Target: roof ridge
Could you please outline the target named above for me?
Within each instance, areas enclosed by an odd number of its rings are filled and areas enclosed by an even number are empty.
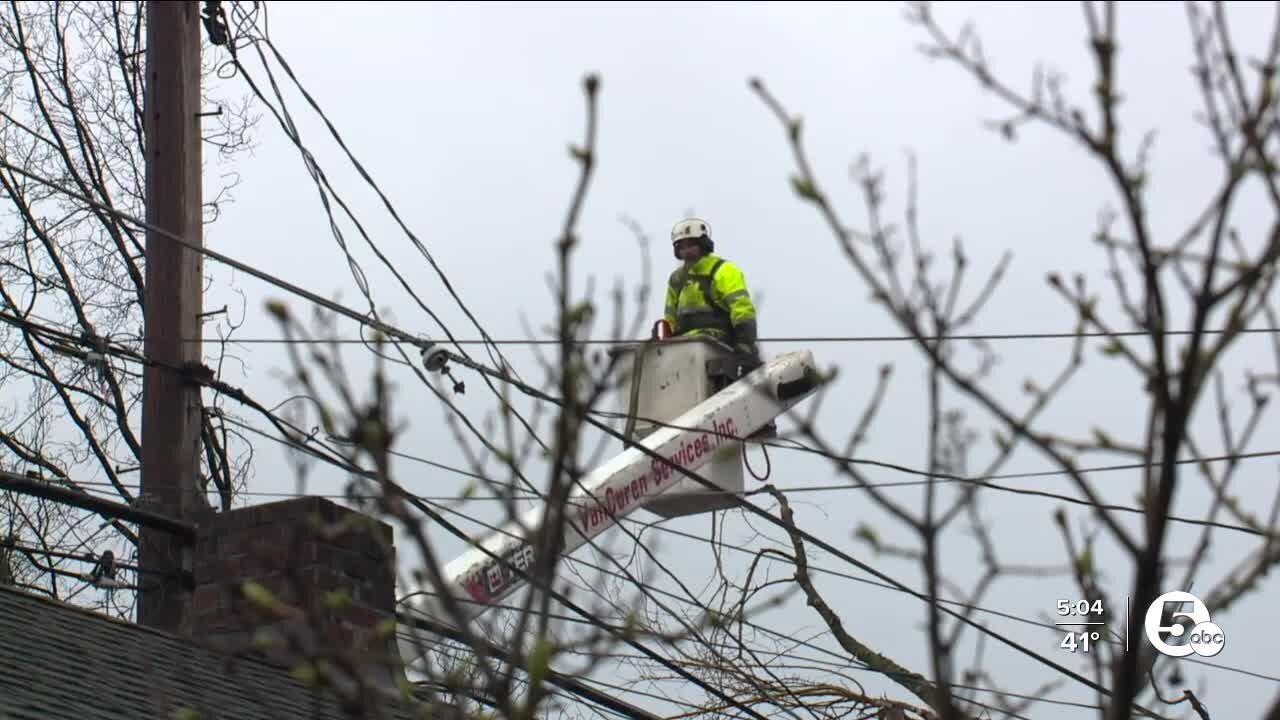
[[[91,608],[77,605],[9,586],[0,586],[0,595],[7,595],[27,601],[42,604],[56,612],[64,612],[87,617],[119,628],[126,631],[153,635],[186,647],[207,651],[221,660],[233,660],[276,670],[280,669],[271,663],[259,658],[225,649],[201,638],[152,627],[116,617]]]
[[[87,607],[72,604],[15,587],[0,585],[0,607],[6,603],[39,606],[50,612],[62,613],[69,617],[79,617],[125,633],[135,633],[163,640],[182,651],[194,651],[207,653],[208,659],[220,664],[225,672],[236,672],[236,665],[249,672],[263,672],[279,676],[283,679],[290,677],[290,670],[267,660],[242,651],[232,650],[202,638],[146,626],[130,621],[121,619]],[[407,710],[406,699],[395,695],[396,687],[386,687],[382,689],[390,693],[381,698],[388,710],[394,708]]]

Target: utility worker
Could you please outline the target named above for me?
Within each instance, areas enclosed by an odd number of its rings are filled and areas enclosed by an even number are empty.
[[[725,342],[743,357],[745,372],[762,364],[758,344],[756,311],[745,282],[744,274],[738,266],[714,254],[714,245],[709,224],[701,218],[689,218],[679,222],[672,228],[671,237],[675,257],[684,263],[671,274],[666,294],[664,317],[675,336],[706,335]]]
[[[672,230],[671,237],[674,256],[683,263],[671,274],[666,294],[664,317],[674,336],[708,336],[728,344],[737,354],[737,374],[745,374],[764,364],[758,347],[757,316],[743,273],[738,266],[714,254],[714,245],[709,224],[701,218],[688,218],[677,223]],[[767,424],[750,434],[748,438],[761,439],[777,436],[776,421],[770,420]]]

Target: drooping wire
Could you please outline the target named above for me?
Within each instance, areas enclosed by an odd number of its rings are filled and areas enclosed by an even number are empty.
[[[748,471],[757,481],[766,482],[771,474],[771,462],[768,455],[768,446],[764,444],[760,444],[766,464],[766,468],[763,476],[756,473],[749,460],[747,449],[748,443],[744,442],[741,445],[741,452],[743,464]]]

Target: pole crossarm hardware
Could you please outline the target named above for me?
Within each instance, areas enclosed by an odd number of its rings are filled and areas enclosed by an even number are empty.
[[[8,490],[22,494],[46,499],[97,513],[107,520],[121,520],[177,536],[187,543],[193,543],[196,537],[195,527],[166,516],[138,509],[130,505],[112,501],[75,490],[53,484],[47,479],[0,471],[0,489]]]
[[[196,530],[194,526],[160,514],[138,509],[130,505],[112,501],[74,489],[55,485],[47,479],[37,476],[26,476],[0,470],[0,489],[44,499],[96,513],[108,522],[119,521],[134,523],[142,527],[174,536],[180,540],[182,545],[189,547],[195,544]],[[169,568],[157,567],[149,570],[162,574],[170,574],[177,579],[184,590],[192,591],[196,588],[193,572],[183,568]]]

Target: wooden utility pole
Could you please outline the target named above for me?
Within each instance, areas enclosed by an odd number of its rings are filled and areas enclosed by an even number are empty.
[[[152,504],[142,509],[191,523],[207,505],[198,495],[202,412],[200,387],[187,381],[178,369],[201,360],[201,332],[203,256],[149,228],[146,234],[144,353],[153,362],[144,368],[142,427],[141,495]],[[200,15],[197,1],[147,2],[146,7],[146,91],[144,104],[146,219],[150,225],[176,235],[194,245],[203,245],[200,110]],[[180,570],[190,570],[190,553],[179,536],[144,528],[139,535],[139,585],[137,623],[175,632],[182,631],[192,601],[180,581]]]

